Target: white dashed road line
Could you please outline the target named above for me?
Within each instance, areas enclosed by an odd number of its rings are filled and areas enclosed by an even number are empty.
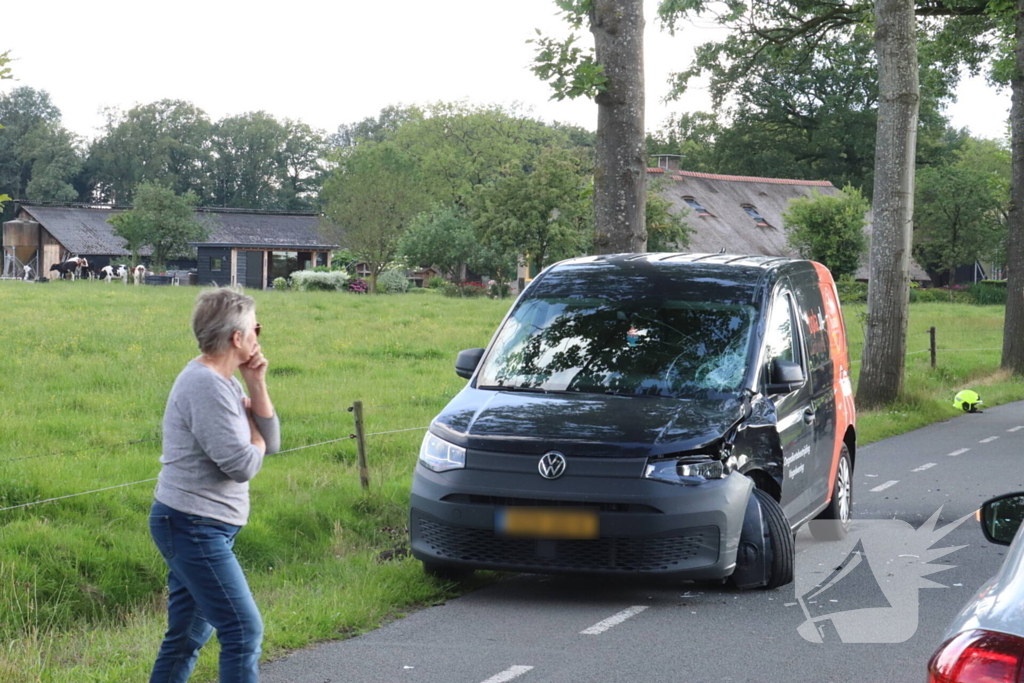
[[[506,683],[533,669],[533,666],[516,665],[485,680],[481,683]]]
[[[580,632],[582,635],[596,635],[600,634],[647,609],[649,606],[632,606]]]
[[[970,448],[962,448],[947,454],[950,457],[954,457],[970,451]]]
[[[932,467],[936,466],[936,463],[928,463],[912,470],[914,472],[919,472],[924,471],[931,468]]]
[[[1020,425],[1022,426],[1018,426],[1008,429],[1007,432],[1015,432],[1024,429],[1024,425]]]
[[[989,443],[998,439],[1000,437],[996,436],[992,436],[985,439],[979,441],[979,443],[986,444],[984,443]]]
[[[870,489],[871,492],[880,492],[885,490],[893,486],[898,483],[898,480],[891,480],[874,488]]]

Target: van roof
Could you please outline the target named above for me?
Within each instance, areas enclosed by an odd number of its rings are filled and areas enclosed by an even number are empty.
[[[605,262],[614,265],[641,262],[664,264],[686,264],[699,262],[703,264],[711,264],[764,269],[768,269],[791,263],[796,263],[804,260],[787,257],[756,255],[747,255],[720,253],[668,253],[618,254],[587,256],[562,261],[557,265],[566,265],[589,264]]]

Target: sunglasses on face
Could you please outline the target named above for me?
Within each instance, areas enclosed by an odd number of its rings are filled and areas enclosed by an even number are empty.
[[[257,323],[255,326],[254,331],[257,338],[260,336],[261,330],[262,327],[260,323]]]

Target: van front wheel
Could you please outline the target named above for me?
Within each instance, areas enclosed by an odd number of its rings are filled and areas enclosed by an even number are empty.
[[[757,499],[762,511],[767,529],[772,555],[770,570],[767,584],[762,588],[772,589],[792,583],[794,576],[795,548],[793,534],[785,514],[779,504],[767,492],[756,488],[751,492]]]

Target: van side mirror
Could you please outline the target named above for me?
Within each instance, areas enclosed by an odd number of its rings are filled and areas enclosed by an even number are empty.
[[[462,350],[458,355],[455,365],[456,373],[459,377],[470,379],[475,371],[485,350],[481,348]]]
[[[981,526],[986,539],[993,543],[1004,545],[1009,545],[1013,540],[1024,519],[1024,492],[1020,492],[997,497],[984,503],[980,511]]]
[[[799,388],[805,383],[806,379],[800,364],[795,362],[778,358],[773,360],[770,369],[770,381],[766,388],[767,395],[772,395],[788,393]]]

